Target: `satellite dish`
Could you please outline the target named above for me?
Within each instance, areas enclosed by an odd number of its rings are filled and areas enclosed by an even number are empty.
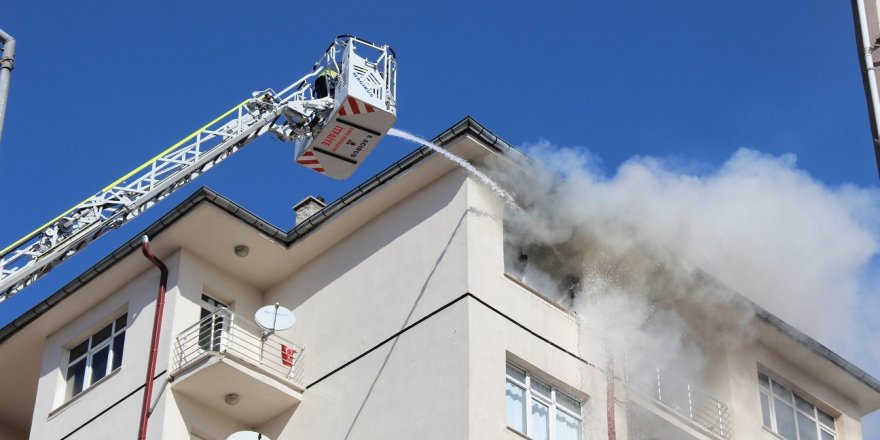
[[[234,433],[227,438],[227,440],[269,440],[271,439],[267,436],[254,431],[241,431]],[[274,307],[273,305],[269,307]]]
[[[262,307],[255,313],[255,320],[260,327],[269,332],[281,331],[286,330],[292,327],[296,321],[295,316],[291,310],[283,307],[276,303],[275,305],[270,305]]]

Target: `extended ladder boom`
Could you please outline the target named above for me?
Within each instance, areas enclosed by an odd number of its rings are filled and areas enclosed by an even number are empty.
[[[351,81],[318,92],[312,81],[331,72],[333,76],[371,73],[381,81],[381,112],[392,115],[387,126],[364,127],[373,146],[391,125],[396,114],[396,64],[392,49],[349,36],[341,36],[334,41],[309,74],[277,93],[271,90],[254,93],[254,97],[240,103],[150,160],[16,242],[0,251],[0,302],[22,290],[100,236],[130,221],[181,187],[227,158],[255,139],[267,133],[297,144],[296,159],[303,164],[302,154],[318,157],[312,150],[312,144],[318,142],[330,132],[342,105],[359,96],[360,90],[348,90]],[[377,56],[372,60],[354,55],[355,45],[374,51]],[[330,168],[339,152],[321,158],[323,166]],[[357,133],[350,133],[348,142],[358,142]]]

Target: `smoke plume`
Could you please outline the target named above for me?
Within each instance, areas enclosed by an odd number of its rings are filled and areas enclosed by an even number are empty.
[[[487,163],[490,175],[515,194],[522,211],[511,210],[506,217],[506,260],[509,270],[533,287],[577,311],[587,335],[606,335],[604,342],[591,337],[584,348],[600,363],[607,355],[628,357],[629,368],[642,369],[663,363],[684,374],[698,376],[701,363],[711,350],[747,342],[751,337],[751,307],[742,295],[861,365],[877,365],[880,352],[864,353],[865,340],[875,340],[879,332],[865,321],[880,314],[877,302],[870,303],[866,282],[880,279],[868,271],[878,252],[880,193],[876,188],[826,185],[797,168],[794,155],[772,156],[742,148],[718,168],[650,157],[635,157],[622,164],[613,175],[605,175],[598,159],[583,149],[555,147],[545,140],[525,147],[527,158]]]

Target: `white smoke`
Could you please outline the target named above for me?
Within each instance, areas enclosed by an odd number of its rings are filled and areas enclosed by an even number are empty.
[[[880,281],[880,277],[867,271],[878,251],[880,192],[875,188],[824,184],[797,167],[794,155],[772,156],[748,149],[739,150],[719,168],[649,157],[635,157],[622,164],[612,176],[603,173],[599,160],[583,148],[558,148],[543,140],[524,149],[531,160],[520,161],[514,166],[489,163],[490,175],[515,194],[524,211],[510,215],[508,260],[516,261],[520,249],[531,256],[521,274],[530,284],[577,309],[590,334],[614,334],[615,339],[604,344],[650,351],[643,358],[672,363],[685,358],[692,369],[699,369],[700,355],[708,345],[744,343],[749,338],[748,313],[726,285],[804,332],[863,365],[878,365],[880,352],[865,353],[865,343],[880,335],[865,319],[880,317],[880,305],[867,294],[872,291],[866,281]],[[605,347],[587,347],[602,359]],[[694,316],[706,317],[702,324]]]

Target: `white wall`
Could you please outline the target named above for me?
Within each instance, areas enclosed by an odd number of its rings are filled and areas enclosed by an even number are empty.
[[[204,293],[228,305],[231,311],[250,321],[257,309],[263,305],[263,292],[235,278],[186,250],[180,250],[179,255],[179,275],[174,290],[171,306],[168,310],[172,320],[171,325],[163,329],[163,343],[159,365],[167,365],[173,352],[173,344],[176,336],[199,321],[201,310],[201,297]],[[210,410],[205,408],[183,395],[172,392],[173,386],[162,394],[151,421],[150,438],[185,438],[194,431],[201,433],[204,438],[224,439],[233,432],[244,429],[244,426],[232,420],[223,420],[214,416]],[[167,376],[157,381],[157,389],[161,387],[166,380]]]
[[[304,383],[308,384],[347,362],[466,291],[466,197],[464,173],[456,170],[441,177],[433,184],[394,206],[325,252],[267,293],[267,303],[278,302],[293,309],[297,317],[296,327],[280,335],[305,347]],[[466,438],[466,316],[457,306],[445,311],[408,332],[394,344],[389,343],[305,392],[303,401],[288,422],[277,420],[267,425],[271,438],[344,438],[350,427],[350,438]]]
[[[729,374],[729,402],[733,412],[736,435],[748,438],[759,438],[774,439],[778,438],[762,428],[761,407],[757,374],[759,365],[771,376],[784,382],[796,393],[809,400],[830,414],[836,416],[836,427],[839,440],[858,440],[862,438],[859,416],[860,412],[857,404],[837,391],[828,386],[822,379],[807,373],[791,361],[784,358],[761,343],[758,342],[728,354],[726,358]],[[802,362],[816,362],[805,354]],[[845,374],[839,371],[829,371],[828,374]]]
[[[279,335],[305,347],[304,386],[313,382],[371,349],[385,339],[468,292],[498,310],[498,314],[470,297],[453,304],[305,391],[301,404],[259,427],[247,427],[232,420],[222,420],[205,407],[164,387],[167,376],[157,381],[158,406],[151,419],[150,438],[186,438],[192,431],[206,438],[221,440],[238,429],[257,428],[277,440],[294,438],[372,439],[451,438],[519,438],[506,429],[504,391],[505,361],[512,360],[584,402],[585,438],[600,438],[607,431],[604,366],[589,365],[593,340],[580,334],[577,318],[504,276],[502,202],[457,168],[373,219],[265,292],[232,276],[184,249],[166,258],[171,274],[157,372],[167,369],[174,336],[198,321],[202,292],[231,304],[232,311],[249,320],[261,305],[278,302],[297,313],[297,325]],[[60,438],[143,384],[159,272],[151,268],[48,337],[43,352],[40,381],[31,432],[32,438]],[[841,440],[861,439],[855,403],[758,343],[713,358],[708,391],[732,406],[738,438],[761,438],[766,435],[760,425],[756,369],[758,363],[803,388],[799,390],[841,413],[838,425]],[[63,365],[69,347],[126,309],[130,313],[123,368],[97,386],[64,405]],[[137,392],[72,438],[133,438],[142,395]],[[625,434],[624,409],[619,404],[618,430]],[[560,348],[586,360],[587,364],[565,353]],[[555,348],[535,335],[551,340]]]
[[[108,293],[107,297],[84,314],[74,318],[66,325],[46,339],[43,349],[41,371],[30,436],[41,439],[60,438],[75,430],[143,384],[146,376],[146,366],[153,323],[153,314],[159,278],[159,271],[152,268],[139,275],[116,292]],[[66,387],[64,377],[69,349],[89,336],[124,312],[128,312],[128,325],[125,336],[125,347],[121,368],[107,376],[98,384],[84,391],[70,400],[65,399]],[[107,438],[136,437],[142,394],[137,392],[70,438]],[[179,261],[179,255],[174,255],[165,262],[172,268],[172,279]],[[170,320],[165,319],[166,328]],[[163,363],[157,370],[161,372]]]

